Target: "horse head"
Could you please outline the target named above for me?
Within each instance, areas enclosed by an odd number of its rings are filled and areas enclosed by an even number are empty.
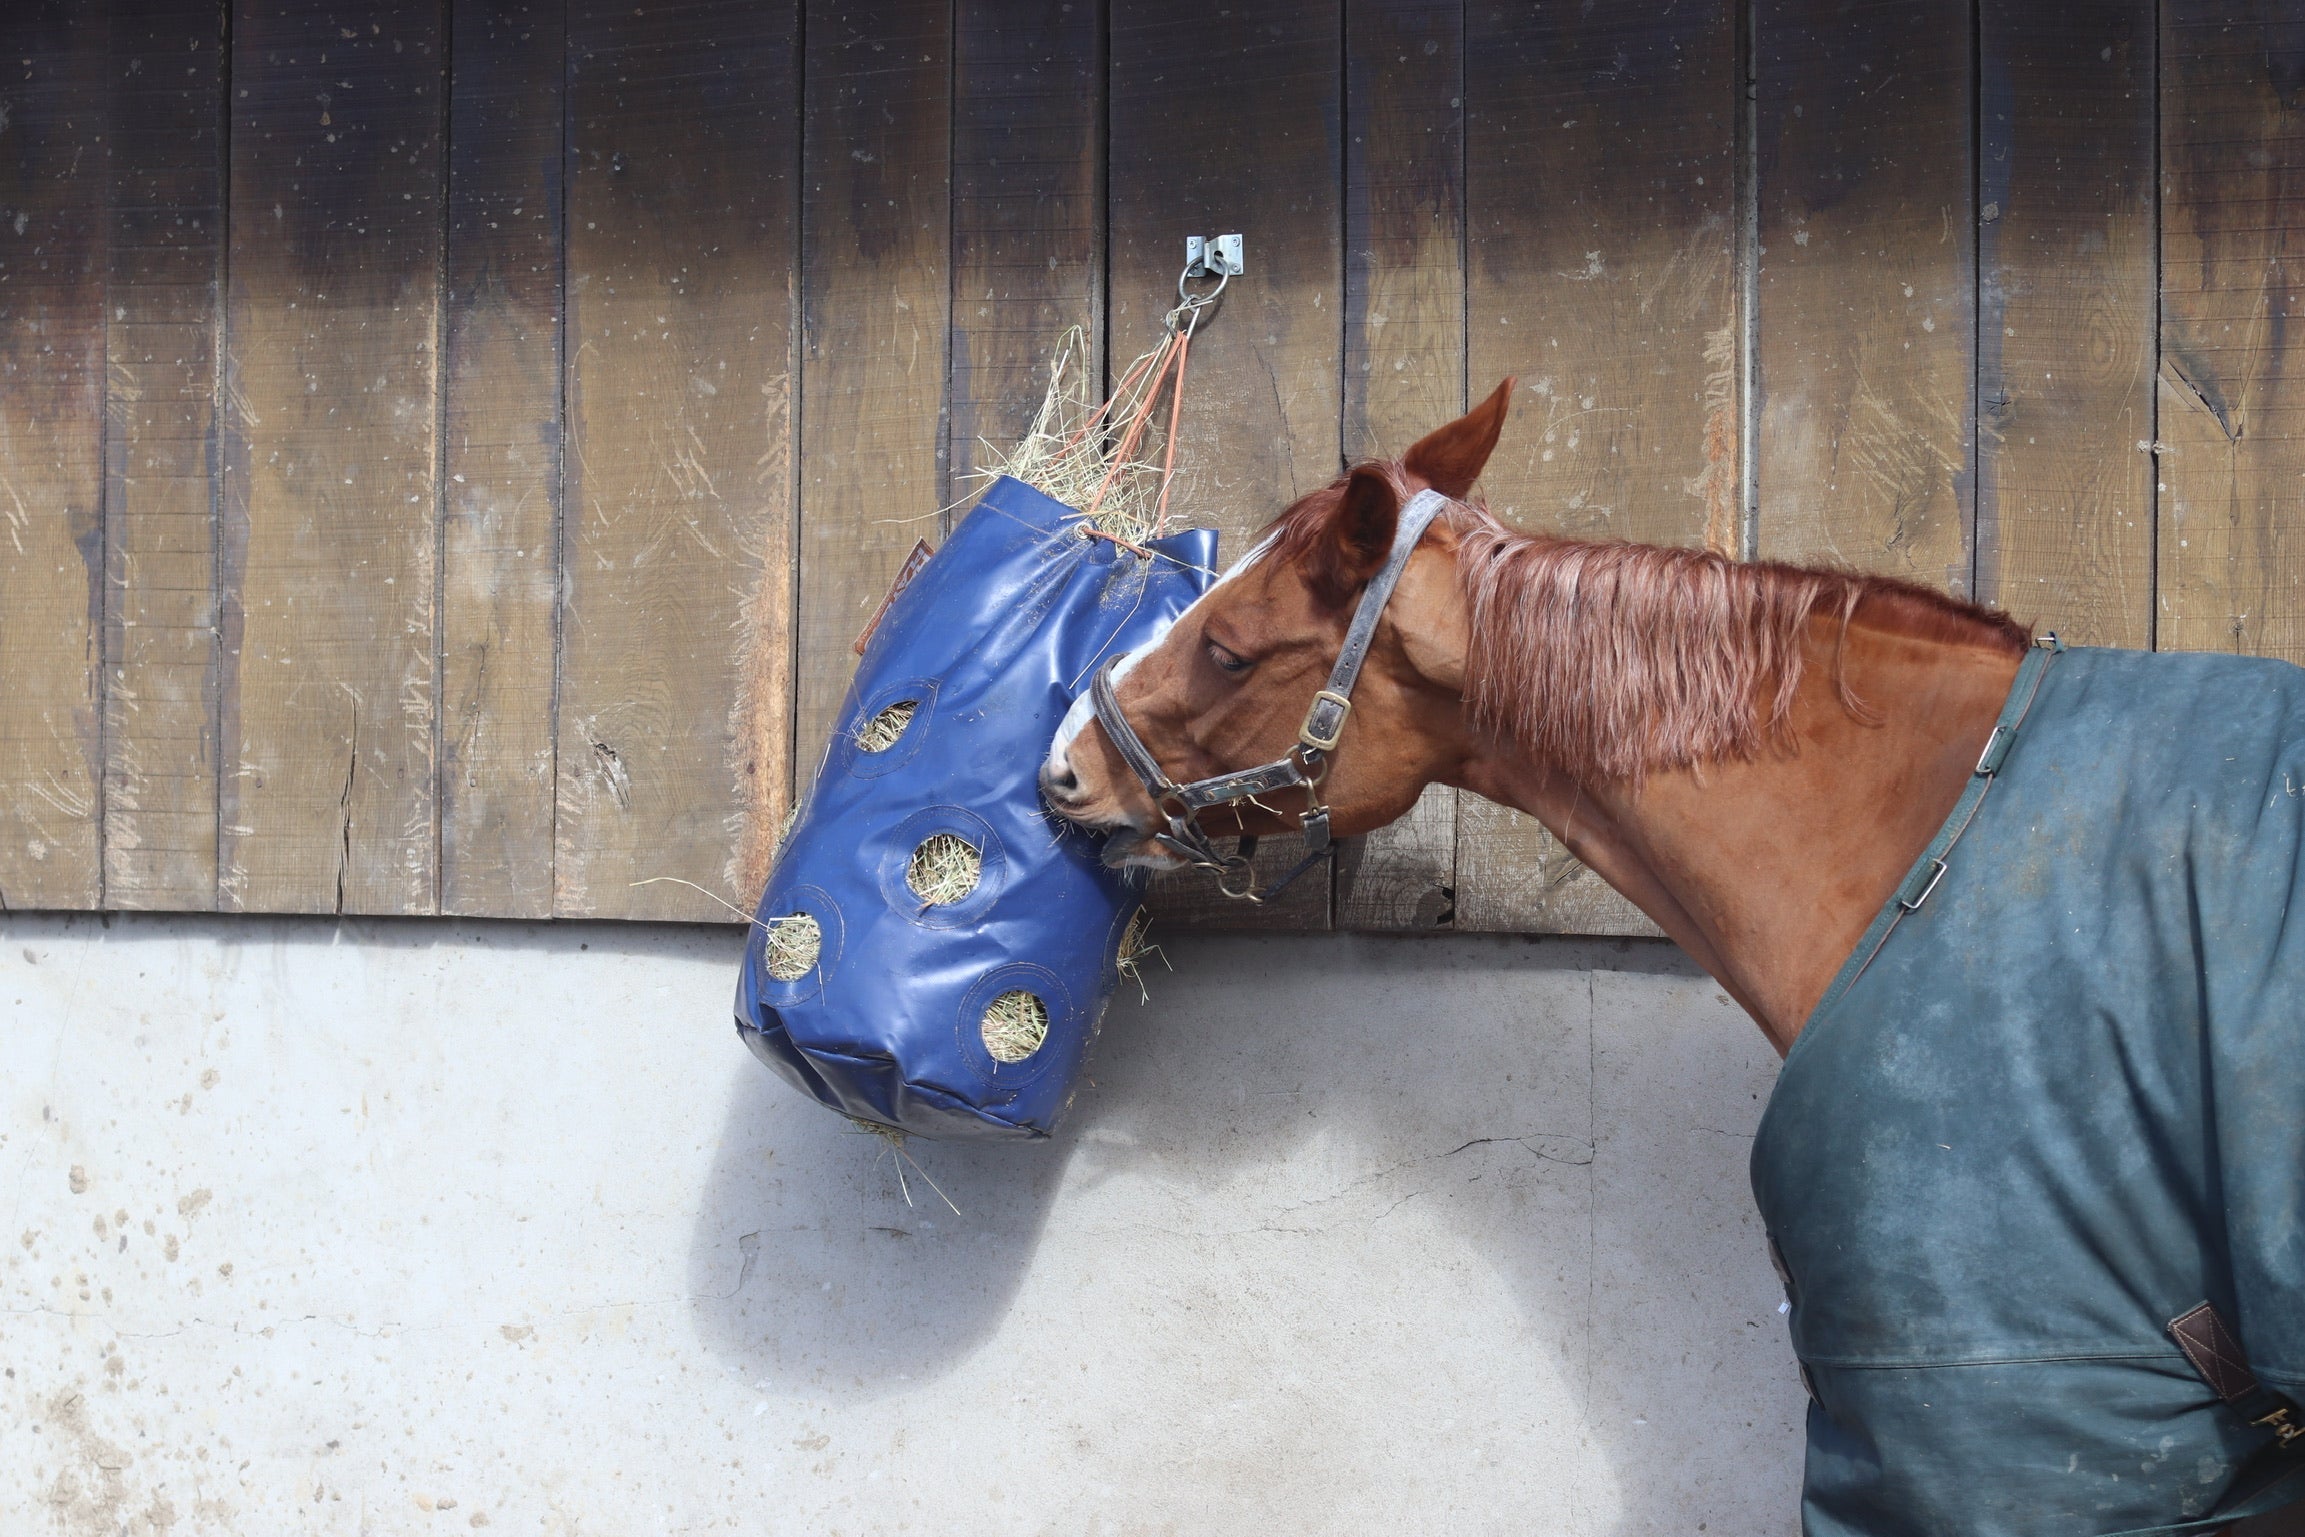
[[[1466,496],[1496,444],[1510,405],[1511,379],[1473,411],[1419,441],[1397,460],[1363,463],[1284,510],[1248,555],[1155,639],[1120,659],[1112,675],[1112,700],[1168,782],[1184,785],[1302,754],[1303,727],[1339,656],[1364,591],[1386,566],[1405,505],[1428,489],[1454,502]],[[1457,522],[1443,515],[1415,546],[1382,613],[1334,748],[1298,758],[1318,781],[1199,810],[1199,827],[1210,836],[1259,836],[1296,831],[1316,800],[1329,808],[1329,833],[1343,837],[1381,826],[1408,811],[1425,784],[1448,777],[1471,750],[1461,701],[1467,634],[1456,572]],[[1063,721],[1040,773],[1043,794],[1058,814],[1109,835],[1103,856],[1107,865],[1173,868],[1186,856],[1156,837],[1166,823],[1150,789],[1129,764],[1085,695]]]

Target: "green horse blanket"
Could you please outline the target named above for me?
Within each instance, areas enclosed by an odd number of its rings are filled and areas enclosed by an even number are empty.
[[[2207,1300],[2229,1324],[2265,1388],[2305,1399],[2305,853],[2305,670],[2257,659],[2079,649],[2035,652],[2010,696],[1999,766],[1937,869],[1927,855],[1843,968],[1789,1053],[1755,1143],[1751,1177],[1791,1301],[1791,1334],[1810,1392],[1803,1531],[1813,1537],[2067,1537],[2213,1531],[2227,1520],[2305,1499],[2305,1453],[2286,1451],[2210,1391],[2168,1334],[2168,1322]]]

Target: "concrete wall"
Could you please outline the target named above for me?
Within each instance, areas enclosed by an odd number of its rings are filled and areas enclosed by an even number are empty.
[[[732,928],[22,917],[0,919],[0,1238],[0,1531],[15,1533],[811,1533],[1792,1533],[1802,1405],[1743,1169],[1775,1058],[1742,1015],[1668,946],[1522,939],[1172,938],[1149,1005],[1118,1002],[1068,1132],[1048,1147],[889,1146],[794,1095],[741,1050],[726,1017],[741,936]]]

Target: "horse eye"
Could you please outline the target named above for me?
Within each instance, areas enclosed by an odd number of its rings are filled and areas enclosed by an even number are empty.
[[[1238,674],[1248,669],[1250,662],[1216,642],[1210,641],[1206,643],[1206,650],[1212,661],[1226,674]]]

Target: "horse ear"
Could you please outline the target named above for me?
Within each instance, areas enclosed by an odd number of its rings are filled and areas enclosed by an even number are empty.
[[[1341,604],[1380,570],[1389,556],[1399,519],[1400,495],[1388,474],[1366,464],[1350,471],[1337,509],[1328,526],[1321,557],[1313,573],[1317,591],[1331,603]]]
[[[1464,416],[1419,440],[1401,459],[1404,469],[1447,497],[1461,498],[1469,492],[1496,446],[1509,411],[1515,379],[1508,377],[1480,404]]]

